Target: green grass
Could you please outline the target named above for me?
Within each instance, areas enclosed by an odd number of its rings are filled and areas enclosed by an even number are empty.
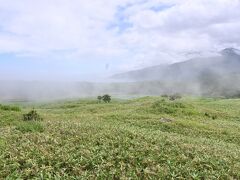
[[[116,100],[109,104],[99,103],[95,100],[87,99],[76,101],[61,102],[42,105],[37,105],[36,110],[44,120],[40,122],[22,122],[22,114],[29,111],[32,107],[22,107],[22,111],[10,111],[0,110],[0,179],[81,179],[200,179],[240,179],[240,99],[219,99],[186,97],[180,100],[172,101],[159,97],[145,97],[131,100]],[[162,122],[160,118],[166,118],[172,120],[169,122]]]
[[[0,110],[9,111],[21,111],[21,110],[18,106],[14,106],[4,105],[0,104]]]
[[[34,121],[26,122],[26,121],[24,122],[20,122],[16,125],[16,129],[22,132],[22,133],[33,132],[43,132],[44,130],[43,126],[38,122]]]

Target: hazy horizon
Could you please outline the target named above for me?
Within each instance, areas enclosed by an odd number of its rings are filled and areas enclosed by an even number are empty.
[[[21,1],[13,0],[6,1],[0,0],[0,80],[55,81],[98,81],[114,74],[161,64],[166,64],[183,61],[190,58],[216,55],[221,50],[228,47],[240,48],[240,37],[239,33],[240,25],[240,0],[215,0],[211,1],[201,0],[192,1],[188,0],[119,0],[112,1],[106,0],[95,0],[91,1],[81,0],[72,0],[35,1],[25,0]]]

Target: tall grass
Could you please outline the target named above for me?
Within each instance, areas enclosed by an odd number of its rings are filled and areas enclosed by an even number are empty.
[[[0,104],[0,110],[9,111],[21,111],[20,107],[16,106],[4,105]]]

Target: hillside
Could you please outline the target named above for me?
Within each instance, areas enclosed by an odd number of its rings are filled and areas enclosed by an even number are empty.
[[[109,104],[99,103],[95,100],[88,99],[75,101],[66,101],[44,104],[21,105],[21,110],[4,106],[0,106],[0,177],[4,179],[35,179],[75,179],[126,179],[130,178],[155,179],[240,179],[240,170],[240,99],[233,99],[191,98],[187,97],[174,101],[170,101],[166,98],[158,97],[145,97],[140,99],[122,100],[115,100]],[[39,122],[22,122],[22,114],[30,111],[33,105],[44,120]]]
[[[160,88],[170,91],[174,87],[175,91],[182,93],[194,92],[192,94],[197,94],[211,96],[219,96],[232,95],[239,94],[240,90],[240,86],[235,82],[239,82],[240,78],[240,51],[232,48],[228,48],[221,51],[219,56],[214,57],[202,58],[197,58],[181,62],[168,65],[155,66],[147,68],[114,75],[112,78],[115,79],[141,82],[142,81],[158,81],[166,84]],[[183,84],[180,87],[179,84]]]
[[[120,79],[124,79],[140,81],[147,80],[168,80],[175,81],[176,79],[181,81],[194,79],[198,79],[203,73],[208,72],[215,74],[232,75],[230,74],[236,73],[240,74],[239,67],[240,69],[240,51],[236,49],[230,48],[226,48],[220,52],[220,56],[204,58],[197,58],[189,60],[168,65],[164,65],[154,66],[142,69],[114,75],[112,78]]]

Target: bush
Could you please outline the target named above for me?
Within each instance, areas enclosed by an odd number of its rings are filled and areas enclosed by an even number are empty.
[[[183,97],[179,94],[173,94],[175,95],[170,95],[169,98],[170,101],[173,101],[177,99],[181,99]]]
[[[26,121],[38,121],[42,120],[42,119],[39,114],[38,114],[36,110],[32,109],[34,110],[32,110],[28,113],[23,115],[23,120]]]

